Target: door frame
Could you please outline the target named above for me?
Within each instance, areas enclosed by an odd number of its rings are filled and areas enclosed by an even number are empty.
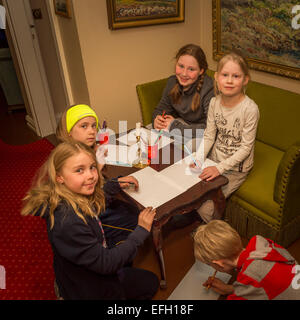
[[[2,0],[4,6],[6,10],[7,25],[10,31],[11,36],[24,86],[31,114],[26,116],[27,124],[34,130],[38,136],[44,137],[55,133],[56,127],[56,123],[51,96],[44,67],[34,23],[29,2],[28,0]]]

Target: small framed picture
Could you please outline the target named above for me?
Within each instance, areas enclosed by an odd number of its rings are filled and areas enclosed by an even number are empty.
[[[53,0],[54,4],[55,12],[56,14],[67,18],[71,18],[71,7],[70,0]]]
[[[185,18],[185,0],[161,0],[157,1],[133,0],[107,0],[108,21],[109,27],[112,30],[123,28],[137,27],[150,25],[172,23],[177,23],[184,22]]]

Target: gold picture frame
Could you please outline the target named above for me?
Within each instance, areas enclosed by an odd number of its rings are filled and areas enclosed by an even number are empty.
[[[71,18],[71,5],[70,0],[53,0],[55,11],[56,14],[67,18]]]
[[[178,0],[158,1],[154,5],[154,1],[111,0],[107,0],[108,25],[111,30],[126,28],[146,26],[150,25],[185,22],[185,0]]]
[[[213,59],[218,60],[226,53],[234,49],[238,49],[246,58],[250,67],[256,70],[267,72],[295,79],[300,79],[300,51],[299,47],[300,39],[300,34],[298,30],[294,30],[292,22],[293,20],[292,9],[295,1],[278,0],[282,3],[279,4],[277,0],[264,0],[253,2],[251,6],[243,0],[234,1],[234,6],[232,1],[224,0],[213,0]]]

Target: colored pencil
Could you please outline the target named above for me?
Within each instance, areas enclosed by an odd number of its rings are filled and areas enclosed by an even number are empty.
[[[116,183],[127,183],[131,185],[135,185],[135,183],[127,181],[121,181],[113,180],[109,180]]]
[[[211,282],[212,283],[214,281],[217,271],[216,269],[212,277]],[[206,288],[208,291],[210,289],[211,285],[212,284],[208,284]]]
[[[192,153],[184,143],[184,147],[187,152],[191,157],[196,167],[199,167],[196,160],[193,156]]]

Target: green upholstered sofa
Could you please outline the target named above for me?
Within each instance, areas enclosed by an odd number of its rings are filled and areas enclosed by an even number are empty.
[[[237,192],[233,194],[228,202],[226,210],[226,219],[242,235],[249,238],[257,233],[276,241],[283,246],[287,246],[300,237],[300,118],[300,95],[288,91],[251,81],[248,86],[247,93],[258,105],[260,112],[260,118],[255,147],[254,166],[247,179]]]
[[[241,187],[230,198],[227,204],[225,218],[243,237],[249,238],[257,234],[270,238],[282,245],[287,246],[300,237],[300,95],[287,91],[252,81],[248,84],[247,93],[258,105],[260,112],[260,118],[255,147],[254,166],[247,179]],[[151,123],[152,113],[159,101],[166,83],[167,78],[151,82],[137,85],[137,91],[140,102],[144,126]],[[208,71],[209,76],[213,75],[213,71]]]

